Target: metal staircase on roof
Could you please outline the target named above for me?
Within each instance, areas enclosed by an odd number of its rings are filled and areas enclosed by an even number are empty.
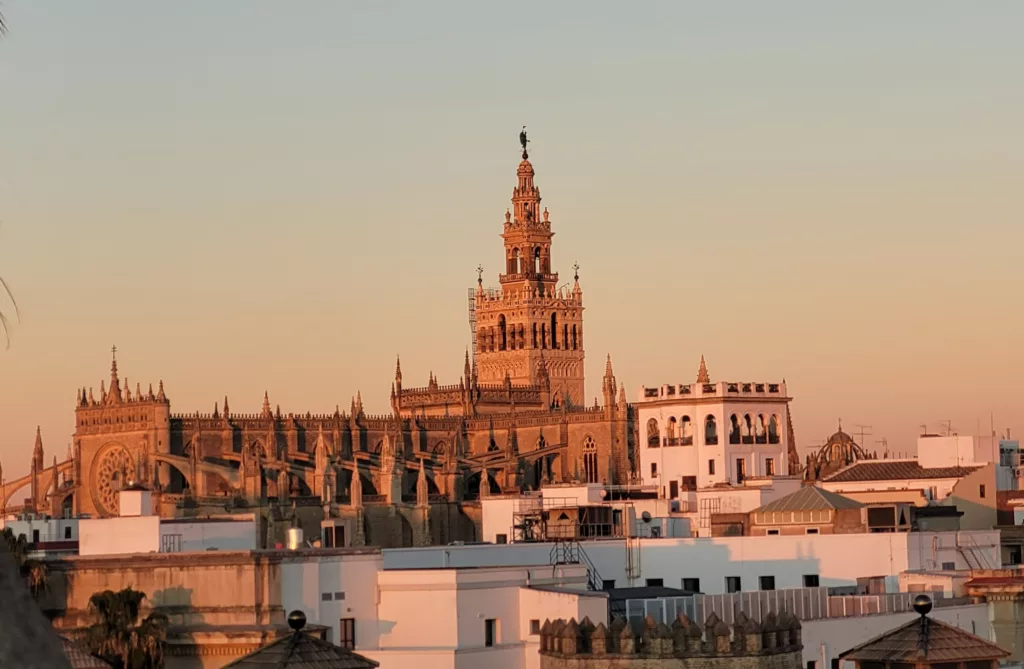
[[[588,589],[594,591],[599,591],[603,589],[603,582],[595,566],[577,539],[555,539],[549,555],[550,565],[583,564],[587,567]]]

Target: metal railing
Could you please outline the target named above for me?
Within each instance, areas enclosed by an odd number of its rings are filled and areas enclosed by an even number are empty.
[[[603,582],[595,566],[580,544],[576,541],[556,541],[551,550],[549,556],[550,564],[554,565],[569,564],[582,564],[586,566],[588,579],[588,590],[599,591],[603,589]]]
[[[830,595],[828,587],[730,593],[725,594],[626,600],[624,613],[628,619],[645,618],[650,615],[658,622],[670,623],[681,613],[697,622],[702,622],[713,612],[727,624],[734,624],[737,615],[741,612],[756,620],[762,620],[770,612],[778,613],[784,610],[794,615],[801,621],[899,613],[913,611],[913,599],[920,593],[912,592],[872,595]],[[938,592],[930,594],[936,607],[960,605],[970,603],[968,598],[947,597]]]

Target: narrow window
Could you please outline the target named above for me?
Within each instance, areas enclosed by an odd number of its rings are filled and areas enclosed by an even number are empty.
[[[714,475],[715,473],[715,460],[713,459],[709,459],[708,464],[708,474],[710,475]]]
[[[775,464],[773,458],[766,458],[765,463],[765,476],[775,476]]]
[[[551,336],[551,349],[558,349],[558,338],[557,317],[555,313],[551,313],[551,328],[550,332]]]
[[[670,499],[678,499],[679,493],[679,482],[674,480],[670,481],[669,488],[669,493]]]
[[[496,619],[485,619],[485,646],[490,647],[494,646],[496,642],[497,624]]]
[[[725,578],[726,582],[726,587],[727,593],[733,593],[740,592],[742,588],[741,581],[741,577],[735,576],[729,576]]]
[[[351,650],[355,649],[355,618],[342,618],[340,621],[340,636],[338,646],[345,649]]]
[[[530,619],[530,633],[532,636],[536,636],[540,634],[540,630],[541,626],[539,619]]]
[[[986,486],[983,484],[979,486],[979,494],[980,498],[985,498],[986,496]]]
[[[658,475],[657,467],[657,463],[651,463],[651,476],[653,477],[657,477]]]
[[[775,580],[774,576],[759,576],[759,582],[760,590],[765,591],[771,591],[775,590]]]

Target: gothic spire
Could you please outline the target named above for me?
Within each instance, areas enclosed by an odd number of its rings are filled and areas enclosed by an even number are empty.
[[[156,399],[159,401],[164,402],[167,400],[164,390],[164,385],[162,379],[158,382],[158,391]]]
[[[396,384],[400,385],[402,381],[402,375],[400,363],[400,356],[396,356],[396,367],[395,378]]]
[[[699,383],[711,383],[705,360],[704,355],[701,355],[699,369],[696,382]]]
[[[229,396],[225,395],[223,405],[223,414],[224,418],[229,418],[230,414],[228,397]]]
[[[265,390],[265,394],[262,407],[261,414],[264,418],[272,416],[271,405],[270,407],[269,396],[268,391]]]
[[[37,429],[33,453],[33,459],[32,463],[34,469],[39,470],[43,469],[43,464],[44,456],[42,439],[41,434],[41,428],[37,424]]]
[[[468,384],[472,371],[471,370],[469,351],[467,347],[465,354],[464,369],[463,376]]]

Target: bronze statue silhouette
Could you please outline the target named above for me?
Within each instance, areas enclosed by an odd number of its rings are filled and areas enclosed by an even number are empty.
[[[521,131],[519,136],[523,151],[523,155],[522,156],[524,160],[528,158],[527,145],[529,141],[527,137],[526,126],[524,125]]]

